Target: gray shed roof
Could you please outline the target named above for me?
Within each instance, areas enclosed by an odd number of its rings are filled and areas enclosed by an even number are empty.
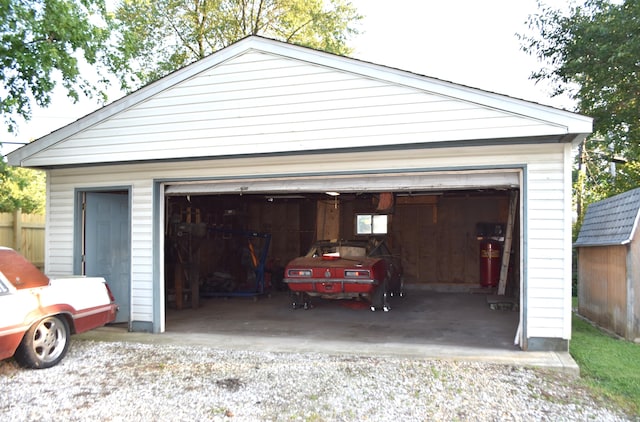
[[[573,246],[599,246],[622,245],[630,243],[633,238],[638,222],[640,206],[640,187],[589,205],[578,238]]]

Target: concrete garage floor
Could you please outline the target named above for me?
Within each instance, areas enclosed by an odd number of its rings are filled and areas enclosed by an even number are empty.
[[[524,352],[513,344],[518,325],[519,311],[490,310],[485,294],[447,293],[417,290],[407,292],[406,296],[391,298],[391,312],[371,312],[366,304],[343,301],[313,299],[313,310],[292,309],[289,293],[277,292],[268,297],[203,298],[198,309],[167,310],[166,332],[162,334],[129,333],[123,325],[109,326],[83,334],[77,337],[94,340],[209,345],[215,348],[277,352],[349,354],[473,361],[540,367],[561,371],[577,377],[580,370],[567,352]]]
[[[168,310],[166,328],[168,332],[192,333],[240,334],[247,336],[267,336],[273,338],[279,337],[301,342],[314,341],[347,341],[375,346],[394,345],[409,350],[416,346],[461,346],[475,348],[518,350],[513,344],[518,324],[519,313],[512,311],[489,310],[485,295],[413,291],[402,297],[390,298],[391,312],[380,311],[372,312],[366,302],[312,298],[313,308],[308,310],[292,308],[288,292],[277,292],[269,296],[202,299],[199,309]]]

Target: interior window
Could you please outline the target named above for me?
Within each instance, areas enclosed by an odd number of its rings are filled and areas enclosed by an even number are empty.
[[[387,214],[357,214],[356,217],[356,234],[360,235],[383,234],[387,233]]]

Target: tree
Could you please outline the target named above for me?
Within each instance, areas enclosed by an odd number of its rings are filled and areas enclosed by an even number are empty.
[[[0,174],[0,212],[10,212],[19,209],[28,214],[43,214],[45,210],[45,198],[46,184],[44,172],[25,168],[11,167],[7,167],[5,171]]]
[[[532,75],[536,81],[551,81],[557,94],[568,93],[577,103],[577,112],[594,117],[594,135],[582,145],[577,165],[580,169],[580,177],[585,185],[585,203],[610,196],[640,185],[640,2],[636,0],[626,0],[614,3],[606,0],[588,0],[582,5],[572,4],[566,14],[538,2],[540,13],[529,17],[529,28],[538,34],[534,36],[521,36],[523,50],[537,56],[547,66]]]
[[[350,51],[346,44],[350,35],[357,33],[353,26],[361,18],[351,4],[344,0],[149,0],[122,0],[116,10],[112,28],[117,37],[115,53],[110,56],[110,65],[113,72],[117,74],[124,89],[130,90],[158,79],[175,70],[200,59],[249,35],[259,35],[339,54],[348,54]]]
[[[12,115],[21,115],[26,121],[31,118],[32,102],[43,108],[50,104],[52,92],[56,85],[56,80],[60,80],[69,97],[77,101],[81,92],[88,96],[97,95],[104,97],[100,89],[81,75],[79,64],[81,59],[92,65],[97,65],[109,36],[106,10],[104,0],[0,0],[0,99],[0,112],[11,133],[15,130],[15,120]]]

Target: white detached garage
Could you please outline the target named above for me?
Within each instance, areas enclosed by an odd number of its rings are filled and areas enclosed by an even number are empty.
[[[463,290],[477,287],[477,240],[482,223],[505,223],[511,195],[518,197],[508,285],[520,304],[520,326],[515,337],[523,350],[568,350],[571,328],[571,149],[591,131],[592,119],[580,115],[407,72],[258,37],[249,37],[135,92],[8,155],[9,164],[47,170],[46,271],[51,274],[98,274],[107,276],[121,305],[120,317],[134,331],[164,332],[165,312],[177,282],[170,236],[172,224],[187,221],[209,226],[229,223],[229,218],[244,228],[272,234],[271,257],[283,262],[303,252],[313,238],[353,236],[353,215],[378,211],[372,205],[381,193],[392,193],[395,201],[390,233],[402,254],[409,284]],[[340,192],[340,197],[328,197],[325,192]],[[213,250],[201,245],[202,256]]]

